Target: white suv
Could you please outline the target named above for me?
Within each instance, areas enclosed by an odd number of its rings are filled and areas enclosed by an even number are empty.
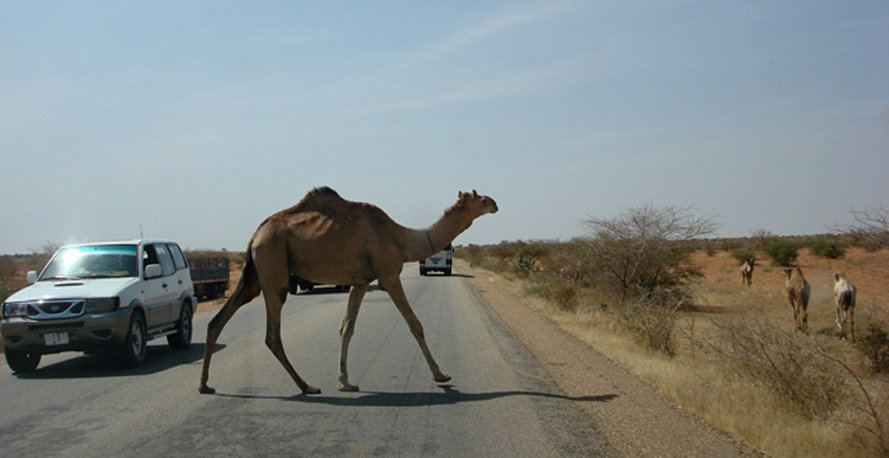
[[[187,262],[179,246],[171,241],[134,240],[130,241],[91,243],[64,246],[57,251],[39,275],[34,271],[28,272],[28,280],[33,284],[13,294],[2,304],[2,318],[0,322],[6,359],[11,369],[22,374],[35,370],[43,354],[67,351],[116,351],[125,367],[136,367],[145,360],[147,341],[165,335],[170,346],[177,350],[189,347],[192,335],[192,316],[197,302]]]

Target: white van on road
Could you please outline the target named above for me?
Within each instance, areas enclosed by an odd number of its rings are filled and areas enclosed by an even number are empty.
[[[453,251],[453,247],[450,243],[445,249],[426,259],[420,261],[419,270],[420,274],[426,276],[428,272],[437,271],[444,273],[446,275],[452,275]]]

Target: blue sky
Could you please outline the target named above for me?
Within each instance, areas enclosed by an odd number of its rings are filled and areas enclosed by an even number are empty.
[[[692,207],[695,214],[715,216],[721,236],[746,236],[761,228],[777,234],[818,233],[850,220],[849,210],[889,205],[889,5],[885,2],[708,1],[268,2],[24,2],[0,0],[0,167],[2,171],[0,254],[38,250],[47,242],[138,238],[140,224],[146,237],[176,239],[186,248],[242,250],[261,219],[298,201],[310,188],[328,184],[348,199],[376,203],[404,226],[427,227],[464,191],[475,189],[496,199],[502,211],[479,219],[456,243],[489,243],[520,239],[565,239],[584,234],[586,217],[611,217],[641,205]]]

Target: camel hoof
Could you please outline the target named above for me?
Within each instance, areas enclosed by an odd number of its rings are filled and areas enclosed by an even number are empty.
[[[339,383],[337,387],[338,391],[349,392],[355,392],[359,391],[359,387],[356,385],[354,385],[346,383]]]
[[[199,392],[202,394],[215,394],[216,390],[215,389],[205,385],[203,385],[199,387]]]
[[[304,395],[319,394],[321,394],[321,390],[318,388],[308,385],[306,385],[308,386],[304,389],[302,391]]]
[[[451,377],[445,374],[438,374],[440,375],[434,377],[434,381],[438,383],[443,383],[447,382],[451,380]]]

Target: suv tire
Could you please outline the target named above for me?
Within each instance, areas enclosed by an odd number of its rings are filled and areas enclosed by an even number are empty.
[[[193,315],[190,303],[186,302],[183,306],[176,328],[176,333],[167,336],[167,341],[170,347],[177,350],[182,350],[190,347],[193,331],[193,325],[192,321]]]
[[[37,367],[41,359],[42,354],[38,352],[17,350],[5,346],[4,350],[7,363],[12,370],[17,373],[26,373],[33,372]]]
[[[147,339],[148,339],[145,321],[141,313],[137,311],[132,314],[128,332],[125,339],[120,348],[121,365],[127,368],[136,368],[144,362],[147,352]]]

